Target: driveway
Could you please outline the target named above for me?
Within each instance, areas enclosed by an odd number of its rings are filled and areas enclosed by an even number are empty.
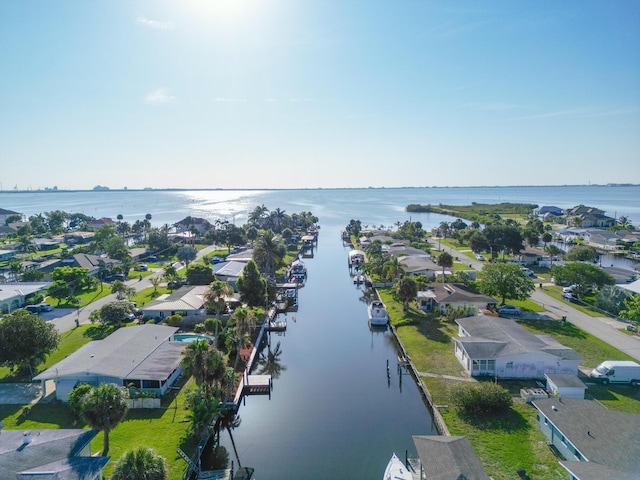
[[[40,398],[41,394],[41,384],[39,383],[12,383],[0,384],[0,404],[7,405],[7,404],[26,405],[34,402]]]

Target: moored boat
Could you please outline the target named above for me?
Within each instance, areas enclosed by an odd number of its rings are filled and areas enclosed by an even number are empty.
[[[380,326],[387,325],[389,319],[387,311],[386,306],[383,302],[378,300],[374,300],[369,304],[368,308],[368,312],[369,320],[372,325]]]
[[[402,461],[394,453],[389,461],[385,470],[383,480],[413,480],[413,477],[411,473],[406,467]]]

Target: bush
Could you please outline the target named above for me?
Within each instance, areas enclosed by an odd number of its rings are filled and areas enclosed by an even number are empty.
[[[509,391],[494,382],[480,382],[454,386],[452,389],[450,398],[456,409],[463,414],[475,416],[485,414],[504,412],[510,409],[512,404],[512,399]]]
[[[82,401],[84,396],[92,389],[91,385],[85,383],[81,383],[72,389],[69,395],[68,404],[70,408],[75,419],[80,419],[82,411]]]
[[[180,327],[182,320],[182,315],[178,314],[173,314],[175,315],[168,316],[165,320],[166,324],[169,326],[176,327]]]
[[[201,323],[199,323],[194,326],[194,332],[197,333],[204,333],[205,331],[205,324]]]
[[[216,325],[218,325],[218,331],[222,330],[222,323],[219,319],[213,318],[212,319],[211,317],[206,319],[204,323],[204,327],[206,332],[211,334],[215,333],[216,329]]]

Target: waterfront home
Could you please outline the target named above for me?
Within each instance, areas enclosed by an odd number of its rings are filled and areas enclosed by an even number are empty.
[[[432,280],[436,278],[437,274],[442,272],[442,268],[427,258],[422,256],[403,256],[398,258],[398,262],[403,266],[405,273],[410,276],[419,275],[423,275]]]
[[[32,381],[41,381],[43,398],[52,392],[46,392],[47,380],[53,380],[55,385],[55,397],[59,400],[66,402],[72,389],[81,382],[95,386],[105,383],[111,383],[121,386],[132,385],[139,390],[150,392],[162,396],[177,379],[182,371],[180,364],[183,350],[188,343],[169,341],[179,328],[150,324],[120,328],[104,339],[90,342],[35,377]]]
[[[431,256],[428,252],[405,244],[403,243],[397,242],[389,245],[388,251],[390,255],[399,257],[408,256],[412,256],[426,258],[430,258]]]
[[[617,233],[609,230],[588,228],[582,236],[589,245],[606,250],[612,250],[616,248],[621,238]]]
[[[197,231],[198,235],[203,235],[214,226],[207,220],[203,218],[197,217],[193,217],[189,216],[175,223],[176,233],[189,232],[193,230]]]
[[[420,478],[426,478],[430,480],[490,480],[481,461],[476,454],[467,437],[461,436],[419,435],[413,435],[413,441],[420,459]]]
[[[521,250],[517,255],[519,259],[523,265],[540,265],[541,261],[544,265],[545,259],[548,267],[549,258],[548,254],[542,250],[538,248],[528,246]]]
[[[596,401],[561,397],[557,398],[534,399],[531,404],[537,409],[538,426],[562,458],[559,462],[568,472],[570,480],[600,480],[604,479],[627,480],[637,479],[640,468],[640,415],[608,410]]]
[[[604,211],[599,209],[582,205],[579,205],[572,208],[565,210],[566,221],[567,225],[573,225],[580,226],[584,228],[593,227],[598,227],[607,228],[615,225],[616,219],[606,216]]]
[[[95,236],[95,232],[77,231],[71,232],[65,234],[63,238],[65,243],[72,245],[77,244],[83,244],[88,243],[93,240]]]
[[[243,271],[247,264],[246,262],[238,261],[225,261],[213,265],[212,270],[217,279],[229,283],[237,291],[237,280],[243,275]]]
[[[533,213],[538,216],[541,220],[545,221],[554,220],[564,215],[564,209],[554,206],[542,206],[542,207],[535,209]]]
[[[97,230],[105,226],[114,226],[115,228],[115,222],[110,218],[103,217],[103,218],[91,220],[92,221],[87,222],[87,227]]]
[[[463,284],[433,283],[428,285],[427,289],[422,291],[417,292],[417,301],[420,309],[425,312],[430,313],[438,312],[445,314],[453,310],[463,308],[478,309],[494,309],[498,302],[495,298],[476,292]]]
[[[209,290],[209,285],[197,285],[195,286],[183,286],[171,294],[162,295],[140,308],[146,318],[160,320],[175,314],[179,314],[184,317],[193,316],[202,316],[206,315],[205,302],[205,295]]]
[[[578,374],[578,365],[582,358],[571,348],[564,346],[547,335],[534,335],[512,320],[485,315],[456,319],[459,329],[458,336],[454,338],[454,354],[469,375],[473,377],[487,376],[507,379],[514,378],[543,379],[546,373]]]
[[[51,282],[21,282],[17,283],[2,283],[0,289],[0,313],[10,313],[17,309],[22,307],[26,304],[26,300],[32,296],[40,293],[47,289],[51,284]]]
[[[111,458],[92,454],[91,441],[98,435],[98,430],[72,429],[57,429],[27,430],[1,430],[0,439],[0,480],[53,479],[76,480],[97,480],[102,479],[102,470]]]

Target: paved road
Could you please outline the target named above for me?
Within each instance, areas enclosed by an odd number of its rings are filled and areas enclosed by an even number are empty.
[[[640,336],[632,336],[621,332],[628,324],[606,317],[592,317],[583,313],[564,302],[556,299],[546,294],[543,286],[541,290],[538,286],[531,296],[531,299],[545,308],[549,317],[560,319],[563,315],[567,315],[567,320],[587,332],[601,339],[638,360],[640,360]],[[459,257],[460,261],[470,265],[477,270],[482,270],[484,262],[477,261],[471,252],[461,252],[449,247],[442,246],[442,250],[446,251],[455,257]],[[429,237],[429,242],[437,248],[439,240]]]
[[[51,312],[43,312],[41,315],[44,319],[49,320],[54,324],[59,332],[63,332],[76,327],[76,319],[81,324],[90,323],[89,317],[90,313],[106,304],[116,300],[115,294],[110,294],[78,310],[72,309],[55,309]],[[160,268],[154,270],[152,274],[148,275],[141,280],[136,279],[128,280],[124,283],[138,291],[143,290],[152,286],[150,279],[154,277],[162,276],[164,269]],[[207,255],[219,247],[215,246],[208,246],[198,252],[197,258]],[[185,267],[179,262],[175,262],[175,266],[178,271]]]

